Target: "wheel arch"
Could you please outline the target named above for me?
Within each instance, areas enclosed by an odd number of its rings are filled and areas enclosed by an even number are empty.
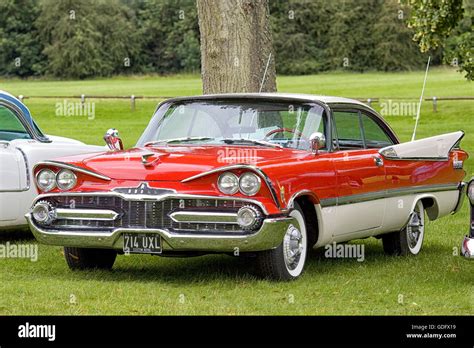
[[[319,226],[320,226],[317,212],[315,206],[317,204],[319,204],[319,200],[317,198],[313,193],[309,192],[303,192],[295,197],[289,202],[291,203],[287,206],[291,209],[294,208],[295,201],[302,209],[306,224],[307,234],[308,232],[309,247],[311,248],[315,245],[319,238]]]
[[[429,194],[422,194],[424,195],[420,195],[414,200],[411,211],[413,211],[418,201],[422,200],[421,201],[429,219],[430,221],[436,220],[439,216],[439,206],[437,198],[433,195]]]

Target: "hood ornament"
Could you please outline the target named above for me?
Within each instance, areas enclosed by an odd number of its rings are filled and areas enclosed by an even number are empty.
[[[151,166],[154,161],[150,162],[148,162],[148,158],[152,157],[155,154],[153,153],[146,153],[141,156],[141,160],[142,164],[144,164],[146,166]],[[156,158],[155,162],[157,160]]]
[[[161,153],[163,154],[150,152],[148,153],[146,153],[141,156],[141,160],[142,164],[146,167],[149,167],[153,166],[158,162],[159,162],[161,157],[164,156],[169,156],[169,154],[167,153]],[[152,156],[156,156],[156,158],[150,161],[149,160]]]

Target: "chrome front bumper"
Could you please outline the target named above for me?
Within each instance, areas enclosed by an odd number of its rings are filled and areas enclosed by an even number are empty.
[[[172,233],[163,229],[140,229],[118,228],[110,232],[95,231],[77,231],[45,230],[36,225],[32,218],[30,213],[25,215],[32,232],[38,241],[45,244],[73,247],[97,248],[123,250],[123,244],[124,242],[123,233],[134,233],[138,234],[149,233],[155,233],[160,235],[162,239],[162,251],[192,251],[215,252],[233,252],[237,250],[241,252],[259,251],[273,249],[279,246],[282,242],[285,234],[291,224],[295,224],[294,218],[290,217],[274,218],[268,218],[264,220],[262,225],[259,230],[251,234],[240,235],[212,234],[199,234],[198,232],[185,234],[179,233]]]

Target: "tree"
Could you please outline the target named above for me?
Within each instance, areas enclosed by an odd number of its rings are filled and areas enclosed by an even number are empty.
[[[403,71],[415,68],[422,68],[426,63],[427,55],[421,54],[415,42],[412,41],[413,31],[407,27],[406,22],[408,15],[401,7],[397,0],[385,0],[375,23],[373,36],[375,43],[374,53],[378,70],[389,71]],[[433,61],[434,52],[430,52]]]
[[[142,46],[140,60],[145,72],[155,72],[163,74],[177,73],[183,71],[188,72],[199,71],[200,65],[199,30],[195,2],[191,0],[150,0],[145,2],[141,1],[134,2],[131,6],[136,11],[138,33],[142,40]]]
[[[41,35],[41,39],[45,46],[44,53],[48,58],[46,73],[59,77],[74,78],[82,78],[109,75],[126,71],[133,66],[134,56],[138,54],[139,43],[134,34],[135,31],[130,21],[131,12],[116,0],[83,0],[79,1],[69,0],[58,1],[54,0],[42,0],[41,5],[41,16],[38,17],[37,22]]]
[[[0,76],[18,76],[23,77],[42,74],[45,58],[42,54],[43,47],[41,43],[38,39],[38,30],[33,24],[39,14],[39,8],[36,0],[2,0],[0,3]]]
[[[201,55],[203,90],[204,94],[227,92],[258,92],[266,69],[269,56],[272,55],[263,86],[262,91],[269,92],[276,91],[275,57],[273,52],[269,18],[268,0],[197,0],[197,6],[200,32],[201,36]]]
[[[472,32],[472,15],[473,17],[472,5],[469,0],[465,0],[464,5],[462,0],[435,0],[431,1],[421,0],[404,0],[404,3],[410,7],[411,11],[411,17],[408,25],[416,30],[413,39],[418,42],[421,51],[425,52],[432,48],[443,47],[456,29],[461,21],[465,18],[467,23],[462,23],[468,27],[465,35],[459,35],[456,40],[457,48],[452,47],[450,56],[456,56],[461,69],[467,73],[466,78],[472,80],[474,79],[474,64],[473,60],[474,48],[474,36]],[[464,11],[464,6],[470,10]]]

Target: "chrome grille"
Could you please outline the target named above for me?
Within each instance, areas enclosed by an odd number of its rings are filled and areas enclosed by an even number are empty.
[[[224,232],[229,233],[250,233],[240,229],[238,225],[232,224],[196,223],[175,222],[168,216],[173,212],[191,210],[197,212],[236,212],[244,205],[249,205],[248,202],[236,200],[208,199],[201,199],[193,198],[189,199],[169,198],[161,201],[145,200],[126,200],[118,196],[84,196],[64,195],[47,198],[56,208],[97,209],[99,208],[113,210],[119,213],[119,218],[113,221],[80,220],[62,219],[55,220],[50,226],[41,226],[46,229],[53,229],[58,228],[76,230],[110,231],[116,228],[163,229],[179,233],[193,232],[218,233]],[[255,207],[260,210],[258,206],[251,204]]]

